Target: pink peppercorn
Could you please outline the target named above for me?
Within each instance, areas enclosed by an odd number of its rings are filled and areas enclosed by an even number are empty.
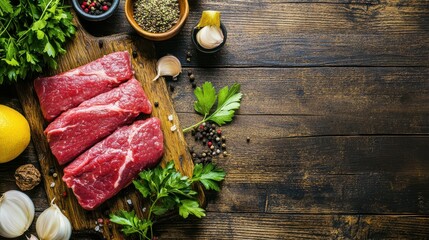
[[[107,11],[108,10],[108,6],[104,5],[102,8],[103,11]]]
[[[88,10],[90,9],[86,8],[83,10],[87,13],[90,11]]]

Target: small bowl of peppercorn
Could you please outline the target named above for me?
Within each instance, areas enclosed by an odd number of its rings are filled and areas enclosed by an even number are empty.
[[[102,21],[106,19],[111,16],[118,7],[120,0],[72,0],[72,4],[75,10],[79,16],[86,20],[91,21]]]
[[[131,25],[137,32],[138,34],[147,39],[155,41],[161,41],[169,39],[173,37],[179,33],[189,15],[189,6],[187,0],[126,0],[125,5],[125,12],[127,19]]]

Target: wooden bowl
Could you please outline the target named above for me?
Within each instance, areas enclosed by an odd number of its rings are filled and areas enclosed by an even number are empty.
[[[134,13],[133,9],[135,4],[133,4],[135,0],[126,0],[125,5],[125,12],[127,19],[131,25],[137,32],[141,36],[150,40],[157,41],[167,40],[167,39],[171,38],[179,33],[189,15],[189,6],[187,0],[178,0],[179,5],[180,15],[178,22],[170,29],[166,32],[160,33],[154,33],[146,31],[141,27],[138,24],[134,18]]]

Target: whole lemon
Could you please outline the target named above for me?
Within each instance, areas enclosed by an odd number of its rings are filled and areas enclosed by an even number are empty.
[[[28,122],[23,115],[22,115],[17,111],[9,107],[0,104],[0,163],[4,163],[10,161],[14,159],[18,156],[25,150],[28,145],[30,141],[30,128]]]

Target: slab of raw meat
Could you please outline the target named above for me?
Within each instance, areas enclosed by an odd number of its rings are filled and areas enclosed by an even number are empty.
[[[63,181],[72,189],[80,204],[84,209],[91,210],[95,208],[116,194],[123,188],[128,185],[137,174],[142,170],[146,168],[153,167],[158,163],[163,153],[163,136],[160,127],[160,121],[157,117],[148,119],[135,121],[131,126],[123,126],[117,130],[111,135],[95,145],[80,156],[64,169]]]
[[[99,95],[89,100],[85,101],[78,106],[67,111],[62,114],[52,122],[48,126],[45,130],[46,135],[52,152],[61,165],[70,161],[103,138],[115,131],[118,127],[131,122],[141,113],[150,114],[152,109],[151,105],[144,92],[139,82],[134,78],[107,92]]]
[[[100,94],[108,91],[117,86],[122,82],[131,78],[133,74],[129,53],[125,51],[112,53],[85,65],[51,77],[37,78],[34,82],[34,87],[38,97],[43,115],[46,120],[51,121],[62,112],[77,106],[84,101]]]

